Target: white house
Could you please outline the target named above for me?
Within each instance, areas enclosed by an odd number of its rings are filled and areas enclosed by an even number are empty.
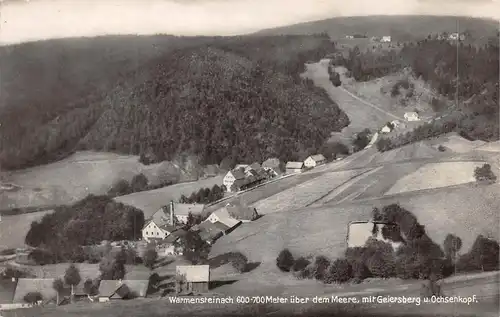
[[[315,167],[326,163],[326,159],[322,154],[318,154],[316,155],[312,155],[307,158],[304,162],[305,167]]]
[[[381,129],[381,133],[389,133],[391,132],[391,128],[387,125],[386,125]]]
[[[387,42],[385,43],[390,42],[391,42],[391,36],[383,36],[380,41],[383,42]]]
[[[227,193],[237,189],[233,188],[233,185],[238,182],[242,182],[245,178],[246,176],[244,170],[243,170],[239,168],[235,168],[227,173],[224,177],[223,180],[223,184],[226,188]]]
[[[301,173],[304,168],[304,163],[302,162],[295,162],[291,161],[286,163],[286,172],[287,174],[296,173]]]
[[[420,120],[418,114],[415,112],[408,112],[404,114],[404,118],[408,121],[418,121]]]
[[[209,221],[214,224],[218,222],[221,223],[229,228],[228,230],[230,230],[235,227],[239,225],[241,221],[234,218],[230,215],[228,210],[226,208],[222,208],[212,213],[207,219],[207,221]]]
[[[449,40],[458,40],[459,38],[459,34],[455,32],[456,33],[451,33],[448,37]]]
[[[142,230],[142,235],[144,241],[150,242],[153,238],[154,240],[159,239],[164,239],[177,229],[175,229],[175,227],[168,224],[152,220],[149,220],[145,225]]]

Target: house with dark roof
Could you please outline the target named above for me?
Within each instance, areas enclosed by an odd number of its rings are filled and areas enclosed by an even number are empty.
[[[321,154],[315,154],[317,155],[312,155],[306,158],[306,159],[304,162],[304,166],[308,168],[313,168],[317,166],[322,165],[326,163],[326,158]]]
[[[208,221],[214,223],[219,222],[223,224],[227,227],[229,228],[226,232],[230,231],[237,227],[237,226],[241,224],[241,221],[234,218],[230,215],[227,209],[228,208],[222,208],[218,210],[217,210],[211,214],[210,215],[207,219],[206,221]]]
[[[281,167],[281,163],[279,159],[277,158],[270,158],[268,159],[262,163],[262,168],[272,175],[277,176],[281,174],[282,174]]]
[[[124,299],[130,299],[140,297],[146,297],[149,284],[149,280],[101,280],[99,288],[99,293],[98,297],[100,302],[107,302],[111,300]]]
[[[224,235],[224,231],[227,230],[227,227],[223,227],[222,229],[220,225],[215,225],[215,224],[209,221],[205,221],[191,228],[191,230],[197,232],[202,240],[208,242],[206,243],[212,244],[218,239],[222,236]]]
[[[210,274],[210,269],[209,265],[188,265],[184,266],[176,266],[176,294],[188,293],[201,294],[209,292]]]
[[[244,168],[240,168],[236,168],[226,173],[226,174],[223,179],[223,184],[228,192],[235,191],[237,191],[240,186],[244,184],[245,177],[246,177]]]

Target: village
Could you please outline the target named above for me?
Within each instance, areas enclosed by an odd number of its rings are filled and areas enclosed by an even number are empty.
[[[137,255],[146,261],[148,250],[154,250],[153,262],[159,263],[163,261],[172,262],[184,256],[185,246],[181,241],[183,237],[193,233],[208,245],[212,245],[223,236],[230,234],[240,226],[262,217],[255,208],[237,203],[228,203],[213,212],[206,212],[207,204],[185,203],[169,201],[146,220],[142,232],[142,236],[135,241],[102,241],[102,245],[96,248],[108,246],[109,253],[132,248]],[[4,258],[10,260],[10,265],[5,266],[0,273],[4,278],[10,279],[14,290],[12,303],[0,303],[0,310],[8,310],[38,306],[55,305],[59,306],[73,302],[104,303],[113,300],[121,300],[147,297],[158,290],[159,277],[157,273],[151,272],[148,279],[106,279],[83,277],[78,276],[73,283],[68,275],[72,267],[70,263],[62,278],[18,277],[23,270],[33,264],[30,255],[34,248],[21,248],[16,250],[15,255]],[[220,203],[243,192],[251,190],[263,184],[301,173],[327,163],[325,156],[321,154],[309,155],[303,162],[289,161],[283,167],[277,158],[268,159],[261,164],[256,162],[252,164],[239,164],[225,174],[221,185],[226,194],[224,198],[211,204]],[[171,291],[178,295],[197,295],[210,293],[211,283],[210,265],[204,264],[176,265],[174,286]],[[346,157],[340,154],[335,159],[339,160]]]

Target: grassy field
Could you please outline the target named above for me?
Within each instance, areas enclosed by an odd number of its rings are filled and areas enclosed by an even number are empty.
[[[266,214],[285,211],[293,209],[305,207],[326,195],[331,191],[344,183],[350,179],[369,170],[347,170],[349,171],[329,172],[324,174],[311,180],[290,188],[284,190],[279,193],[259,201],[253,205],[259,212],[261,214]]]
[[[143,211],[147,219],[149,217],[160,208],[168,203],[172,200],[177,201],[182,194],[189,196],[192,192],[197,191],[201,188],[211,187],[216,184],[220,186],[222,183],[223,176],[217,176],[193,182],[181,183],[153,190],[140,192],[114,198],[116,201],[133,206]]]
[[[426,164],[414,172],[405,176],[400,178],[387,192],[387,194],[395,194],[404,192],[438,188],[458,185],[462,184],[475,182],[474,173],[474,168],[483,166],[484,162],[444,162],[440,163],[434,163]]]
[[[270,285],[277,282],[282,283],[279,273],[275,265],[275,260],[279,251],[287,246],[296,256],[321,254],[333,258],[341,256],[346,246],[347,225],[350,221],[367,220],[371,215],[371,208],[397,202],[415,214],[421,223],[425,225],[429,236],[441,244],[447,233],[454,233],[463,240],[463,250],[467,251],[478,234],[487,234],[498,239],[498,227],[500,202],[498,198],[499,184],[484,187],[476,186],[442,189],[415,194],[410,193],[345,205],[325,205],[320,207],[296,209],[268,215],[252,223],[246,224],[229,235],[222,238],[212,248],[213,255],[237,250],[248,256],[249,260],[263,263],[254,272],[248,273],[248,280],[255,279],[264,285]]]
[[[12,216],[3,216],[0,222],[0,249],[24,247],[25,245],[24,243],[25,237],[30,228],[32,221],[38,221],[46,214],[53,211],[44,211],[42,212],[38,212],[18,215]]]
[[[87,152],[77,152],[71,156],[55,163],[7,173],[4,176],[7,181],[22,187],[19,191],[0,193],[0,209],[66,204],[74,202],[90,194],[105,194],[115,181],[122,179],[131,180],[134,175],[144,173],[148,178],[151,184],[157,184],[169,175],[180,174],[179,169],[167,162],[146,166],[138,162],[138,156],[119,155],[111,153]]]
[[[328,70],[328,66],[329,60],[325,60],[312,64],[307,64],[306,72],[302,76],[309,78],[315,83],[315,85],[325,90],[332,100],[334,100],[339,106],[348,116],[350,120],[350,125],[342,130],[343,134],[349,136],[366,128],[379,130],[385,123],[395,119],[384,112],[369,106],[358,99],[355,98],[346,92],[340,87],[334,87],[329,79]]]
[[[320,176],[322,174],[316,173],[314,169],[312,172],[299,174],[281,179],[276,181],[254,189],[237,195],[231,198],[210,206],[206,208],[206,211],[212,212],[223,207],[228,203],[232,203],[239,202],[246,205],[250,205],[276,194],[305,182],[306,182]]]

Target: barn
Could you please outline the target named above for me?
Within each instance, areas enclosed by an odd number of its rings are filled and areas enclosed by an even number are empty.
[[[209,265],[189,265],[185,266],[176,266],[176,291],[178,294],[183,293],[187,293],[200,294],[209,292],[210,272]]]

